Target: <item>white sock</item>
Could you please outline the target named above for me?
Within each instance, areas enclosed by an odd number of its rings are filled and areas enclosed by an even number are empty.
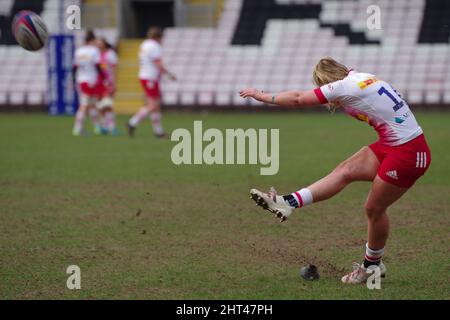
[[[313,203],[313,198],[312,194],[310,190],[306,188],[299,189],[301,190],[292,193],[293,198],[294,197],[298,204],[298,208],[300,208],[302,207],[310,204]]]
[[[154,133],[157,135],[162,135],[164,132],[161,122],[161,118],[162,118],[161,112],[153,112],[155,113],[151,113],[151,119]]]
[[[134,127],[136,127],[140,122],[143,119],[149,114],[149,110],[145,107],[141,107],[141,109],[129,120],[129,124]]]
[[[366,245],[365,260],[366,260],[370,262],[375,263],[380,261],[384,254],[384,248],[378,249],[370,249],[367,242]]]

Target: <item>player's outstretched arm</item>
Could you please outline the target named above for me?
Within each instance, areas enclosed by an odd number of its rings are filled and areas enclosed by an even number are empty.
[[[313,90],[307,91],[287,91],[274,94],[272,93],[265,93],[254,88],[250,88],[241,90],[239,94],[243,98],[247,98],[249,97],[264,103],[273,104],[281,106],[292,107],[306,107],[317,106],[321,104],[319,100]]]

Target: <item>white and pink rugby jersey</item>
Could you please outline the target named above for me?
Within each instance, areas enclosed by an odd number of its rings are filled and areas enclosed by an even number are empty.
[[[329,102],[334,103],[342,107],[345,112],[356,119],[367,122],[371,126],[377,131],[381,143],[392,146],[401,145],[413,139],[423,133],[407,103],[402,98],[387,82],[378,79],[372,74],[356,72],[351,70],[346,78],[317,88],[314,91],[321,104],[325,104]]]
[[[143,80],[147,80],[158,81],[161,76],[159,68],[156,66],[155,62],[160,61],[162,57],[162,47],[157,41],[150,39],[144,41],[141,45],[139,55],[140,65],[139,78]]]
[[[77,72],[76,77],[77,83],[87,83],[91,86],[94,86],[98,81],[99,76],[97,67],[100,63],[101,54],[99,49],[95,46],[90,45],[86,45],[81,47],[76,50],[75,55],[75,59],[74,63],[77,68]]]

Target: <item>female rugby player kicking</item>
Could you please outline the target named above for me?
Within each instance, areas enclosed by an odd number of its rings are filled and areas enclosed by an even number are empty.
[[[366,122],[376,130],[379,136],[379,141],[365,147],[337,166],[330,174],[309,186],[284,196],[279,196],[273,188],[267,194],[254,188],[249,192],[258,205],[270,211],[283,221],[289,217],[294,209],[331,198],[353,181],[372,181],[372,186],[365,204],[365,209],[368,219],[368,240],[365,251],[365,258],[363,264],[354,263],[354,271],[342,277],[342,282],[352,284],[365,283],[370,275],[366,270],[372,265],[378,265],[383,276],[386,270],[381,261],[389,232],[389,220],[386,209],[401,197],[429,167],[431,160],[430,151],[422,131],[408,105],[396,91],[387,83],[370,74],[349,70],[345,66],[330,58],[323,58],[314,68],[313,79],[318,88],[308,91],[291,91],[274,94],[265,93],[252,88],[242,90],[239,95],[244,98],[250,97],[262,102],[291,107],[311,107],[326,103],[333,109],[341,107],[345,113]]]

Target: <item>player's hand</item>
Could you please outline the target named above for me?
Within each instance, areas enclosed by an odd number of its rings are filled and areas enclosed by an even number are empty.
[[[239,92],[240,96],[240,97],[245,98],[251,98],[258,99],[258,98],[261,93],[260,91],[254,88],[246,88],[248,89],[244,89]]]

